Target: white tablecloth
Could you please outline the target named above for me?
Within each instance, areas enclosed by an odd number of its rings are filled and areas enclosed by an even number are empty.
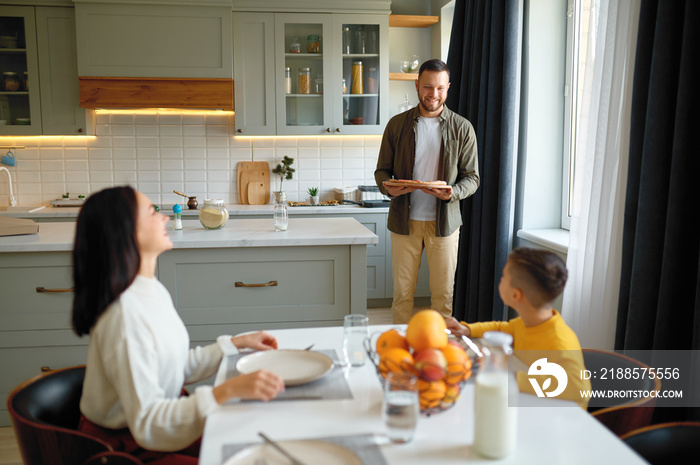
[[[506,459],[498,461],[484,459],[475,453],[472,446],[474,426],[473,384],[469,383],[455,406],[449,410],[429,417],[421,416],[414,440],[408,444],[398,445],[386,443],[385,428],[381,418],[382,389],[372,364],[368,362],[365,366],[345,369],[345,375],[353,394],[352,400],[329,400],[283,401],[263,403],[238,403],[225,406],[208,418],[205,427],[199,465],[217,465],[222,463],[222,451],[224,444],[259,442],[258,431],[262,431],[275,439],[306,439],[356,434],[374,434],[388,463],[406,465],[482,463],[525,464],[620,464],[630,465],[647,463],[594,418],[575,404],[521,394],[518,410],[518,445],[515,453]],[[280,348],[303,348],[313,342],[315,350],[333,349],[342,355],[342,327],[270,330],[277,337]],[[227,367],[221,366],[217,383],[224,377]],[[388,326],[371,327],[370,331],[384,331]]]

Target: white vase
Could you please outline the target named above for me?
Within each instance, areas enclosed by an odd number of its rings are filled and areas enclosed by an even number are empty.
[[[319,196],[317,195],[315,196],[310,196],[310,204],[313,205],[319,205]]]

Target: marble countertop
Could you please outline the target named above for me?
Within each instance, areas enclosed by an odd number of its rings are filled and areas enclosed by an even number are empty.
[[[234,247],[316,246],[321,245],[369,245],[378,243],[378,237],[353,218],[290,218],[287,231],[279,232],[275,231],[271,214],[270,218],[258,219],[230,218],[225,227],[220,230],[207,230],[196,220],[183,219],[183,230],[169,231],[175,249]],[[76,222],[58,222],[56,223],[41,223],[38,234],[0,237],[0,252],[72,251]]]
[[[351,204],[346,205],[328,206],[313,206],[287,207],[291,216],[297,215],[320,214],[324,215],[335,214],[382,213],[388,213],[388,207],[366,208]],[[22,211],[18,210],[0,211],[0,217],[4,216],[20,218],[77,218],[80,207],[57,207],[47,206],[33,211]],[[230,204],[226,206],[230,216],[243,216],[272,215],[274,204],[257,205]],[[183,205],[182,218],[197,218],[200,209],[192,210]],[[171,205],[161,207],[161,213],[172,216]]]

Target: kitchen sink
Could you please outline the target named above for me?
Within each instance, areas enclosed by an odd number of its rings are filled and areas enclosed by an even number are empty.
[[[35,205],[31,206],[0,206],[0,211],[17,212],[29,212],[35,210],[40,210],[45,208],[45,206],[43,205]]]

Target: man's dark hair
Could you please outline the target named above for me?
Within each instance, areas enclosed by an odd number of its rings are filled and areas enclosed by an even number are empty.
[[[89,197],[82,207],[77,220],[73,257],[74,300],[72,314],[73,329],[78,336],[88,334],[100,316],[134,281],[140,266],[140,255],[136,239],[136,223],[137,207],[136,192],[129,186],[105,189]]]
[[[443,71],[447,72],[449,79],[450,72],[448,67],[446,63],[441,60],[437,59],[432,59],[424,62],[421,66],[419,70],[419,79],[421,74],[425,71],[436,71],[440,72]]]

